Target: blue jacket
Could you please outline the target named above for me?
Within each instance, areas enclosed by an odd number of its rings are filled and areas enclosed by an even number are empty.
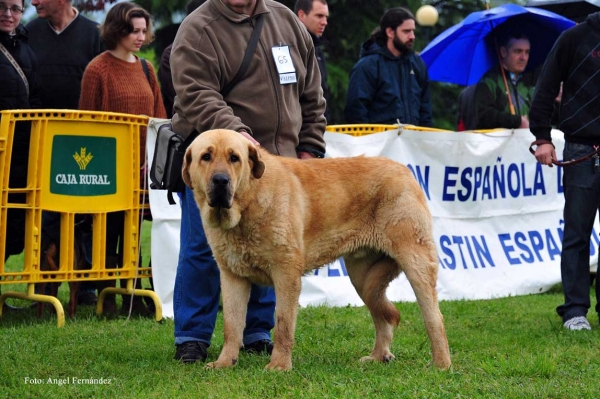
[[[426,64],[418,55],[412,52],[396,57],[385,47],[370,39],[362,45],[360,59],[353,68],[350,75],[345,112],[346,122],[351,123],[396,124],[398,119],[402,124],[409,124],[428,127],[432,126],[432,110],[430,96],[430,84]]]

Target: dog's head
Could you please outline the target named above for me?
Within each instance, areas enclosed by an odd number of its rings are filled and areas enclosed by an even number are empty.
[[[187,149],[182,170],[182,176],[185,183],[193,191],[204,220],[214,227],[232,228],[239,222],[241,210],[236,202],[236,196],[241,196],[245,190],[249,189],[250,180],[261,178],[265,170],[265,165],[256,146],[247,139],[235,131],[220,129],[205,132],[199,135]]]

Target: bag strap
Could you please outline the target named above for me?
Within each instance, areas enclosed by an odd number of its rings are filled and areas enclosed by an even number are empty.
[[[252,57],[255,51],[257,44],[259,40],[263,24],[263,15],[259,14],[256,18],[255,22],[256,22],[247,46],[242,63],[236,74],[232,80],[224,86],[221,93],[224,98],[234,86],[242,79],[246,72],[250,63]]]
[[[198,131],[194,129],[192,133],[185,138],[180,148],[184,151],[187,150],[187,149],[193,140],[199,136],[199,132]]]
[[[147,64],[147,62],[144,58],[140,58],[140,62],[141,62],[144,73],[150,85],[150,81],[149,68]]]
[[[24,83],[26,90],[27,96],[29,99],[29,83],[23,71],[17,62],[12,56],[10,53],[2,43],[0,43],[0,51],[6,56],[9,61],[13,66],[22,79]]]

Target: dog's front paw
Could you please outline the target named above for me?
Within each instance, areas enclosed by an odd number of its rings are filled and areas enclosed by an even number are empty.
[[[231,361],[224,361],[218,360],[214,362],[207,363],[205,367],[205,368],[216,369],[232,367],[236,365],[237,363],[237,359],[231,359]]]

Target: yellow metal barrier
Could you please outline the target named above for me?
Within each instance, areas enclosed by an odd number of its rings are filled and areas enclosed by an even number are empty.
[[[354,136],[362,136],[397,129],[399,128],[416,131],[431,132],[452,132],[447,130],[411,125],[397,125],[375,124],[347,124],[345,125],[330,125],[326,127],[326,131],[334,133],[342,133]]]
[[[1,112],[0,133],[0,180],[1,186],[0,215],[0,284],[28,283],[27,293],[5,292],[0,295],[0,317],[6,298],[16,298],[49,303],[56,308],[58,327],[64,326],[64,311],[58,299],[34,291],[35,283],[54,283],[72,281],[127,280],[127,288],[105,288],[99,295],[96,313],[101,314],[106,293],[115,293],[151,297],[156,307],[156,321],[162,320],[162,304],[154,291],[133,289],[133,278],[151,278],[151,269],[139,267],[140,215],[145,206],[141,200],[147,194],[140,186],[140,169],[144,154],[140,154],[140,128],[148,125],[148,117],[125,114],[68,110],[14,110]],[[4,260],[7,229],[7,211],[11,208],[24,209],[26,213],[24,262],[22,270],[12,271],[5,270]],[[31,121],[31,137],[29,153],[27,186],[23,188],[9,187],[9,179],[15,124]],[[61,217],[60,240],[60,262],[58,271],[41,271],[41,251],[42,211],[57,211]],[[107,212],[125,211],[125,223],[123,243],[122,268],[106,269],[106,222]],[[75,244],[75,214],[89,214],[93,219],[92,268],[88,270],[74,270]],[[9,203],[8,195],[13,194],[25,194],[25,203]]]

